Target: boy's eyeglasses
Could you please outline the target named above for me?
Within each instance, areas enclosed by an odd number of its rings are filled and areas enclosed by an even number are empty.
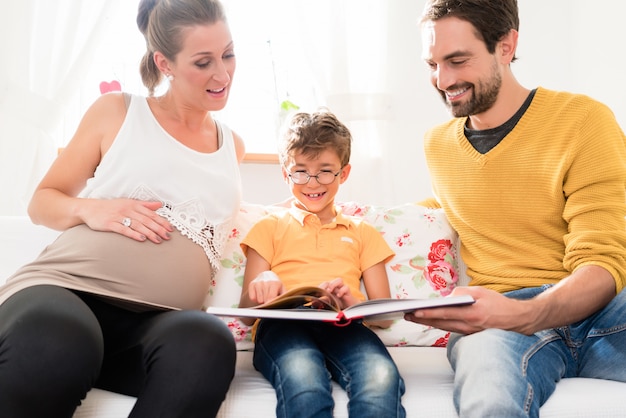
[[[311,175],[303,171],[299,171],[292,173],[287,174],[291,180],[294,184],[301,185],[307,184],[311,178],[315,178],[317,182],[321,185],[326,185],[330,184],[334,182],[336,177],[340,174],[343,168],[336,173],[329,171],[322,171],[315,175]]]

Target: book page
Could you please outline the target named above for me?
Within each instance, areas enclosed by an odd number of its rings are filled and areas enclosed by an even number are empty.
[[[346,318],[377,317],[376,319],[390,319],[394,316],[401,316],[405,313],[411,312],[420,309],[424,309],[437,307],[466,305],[474,303],[474,299],[468,295],[463,295],[459,296],[452,296],[427,299],[375,299],[366,301],[346,308],[343,312]],[[384,313],[386,316],[379,316]]]
[[[272,300],[260,305],[254,306],[253,309],[292,309],[300,307],[306,307],[314,309],[333,310],[331,311],[340,312],[340,302],[335,296],[323,289],[313,286],[303,286],[295,288],[280,295]]]

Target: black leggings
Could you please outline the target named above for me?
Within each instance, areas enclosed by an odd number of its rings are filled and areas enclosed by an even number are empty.
[[[236,356],[235,343],[229,330],[222,321],[201,311],[159,311],[135,312],[114,305],[100,298],[54,286],[42,285],[28,288],[15,294],[0,306],[0,415],[13,418],[51,417],[71,417],[92,386],[136,397],[137,401],[129,417],[138,418],[212,417],[217,414],[234,375]]]

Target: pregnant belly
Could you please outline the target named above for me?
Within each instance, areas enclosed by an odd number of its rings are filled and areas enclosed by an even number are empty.
[[[206,255],[201,247],[177,231],[173,232],[170,240],[157,244],[149,241],[139,242],[116,233],[94,231],[85,225],[80,225],[63,232],[56,241],[46,248],[37,260],[24,268],[22,274],[54,277],[71,288],[127,300],[182,309],[197,309],[201,308],[211,284],[211,267]]]

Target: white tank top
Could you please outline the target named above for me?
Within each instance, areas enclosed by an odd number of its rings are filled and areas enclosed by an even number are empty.
[[[202,153],[186,147],[166,132],[158,123],[148,105],[146,98],[132,95],[125,119],[112,145],[101,161],[94,174],[87,182],[85,189],[80,193],[81,197],[105,199],[116,198],[131,198],[147,201],[161,201],[164,206],[156,211],[165,218],[184,235],[203,248],[215,272],[219,269],[219,260],[231,227],[231,223],[238,211],[241,198],[241,184],[238,162],[232,133],[228,127],[217,122],[218,134],[221,138],[219,149],[212,153]]]

